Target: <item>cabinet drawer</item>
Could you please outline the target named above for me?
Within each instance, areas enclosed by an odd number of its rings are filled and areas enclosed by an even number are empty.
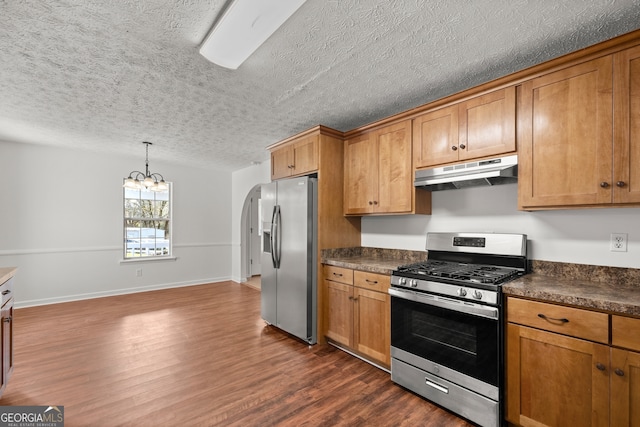
[[[621,347],[637,351],[640,351],[640,319],[615,315],[612,315],[612,345]]]
[[[353,270],[329,265],[324,265],[324,277],[329,280],[341,283],[352,285],[353,283]]]
[[[0,293],[2,301],[0,305],[0,306],[4,306],[4,304],[10,300],[13,296],[13,277],[7,281],[0,285]]]
[[[608,343],[609,331],[608,314],[580,309],[561,306],[553,304],[532,301],[515,298],[509,298],[507,304],[507,320],[510,322],[558,333],[602,343]]]
[[[387,292],[390,286],[390,276],[374,273],[362,271],[354,271],[354,285],[358,287],[377,291],[382,292]]]

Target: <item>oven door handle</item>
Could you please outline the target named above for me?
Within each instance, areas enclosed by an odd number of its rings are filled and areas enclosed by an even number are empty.
[[[410,291],[407,291],[394,288],[389,288],[389,294],[394,297],[426,304],[455,311],[463,313],[497,320],[499,317],[499,309],[495,307],[486,306],[478,304],[459,301],[437,296]]]

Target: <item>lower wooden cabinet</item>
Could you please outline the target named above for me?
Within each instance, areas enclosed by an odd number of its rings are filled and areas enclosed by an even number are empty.
[[[604,426],[608,424],[609,412],[608,397],[609,377],[606,372],[598,370],[597,366],[608,364],[609,350],[608,346],[509,323],[507,333],[508,347],[508,382],[507,413],[509,421],[524,426]]]
[[[507,375],[506,418],[510,423],[523,426],[640,426],[640,353],[631,351],[640,349],[640,319],[611,315],[604,313],[508,297],[507,307],[506,362]],[[637,343],[637,348],[630,344],[628,349],[615,347],[623,343]],[[608,331],[604,337],[598,330]]]
[[[324,265],[324,303],[325,335],[329,340],[362,357],[389,369],[390,363],[390,298],[388,292],[391,277],[384,275]]]
[[[0,371],[0,397],[4,391],[14,368],[13,361],[13,308],[14,304],[13,293],[13,277],[0,285],[1,307],[0,306],[1,335],[2,335],[0,344],[1,348]]]

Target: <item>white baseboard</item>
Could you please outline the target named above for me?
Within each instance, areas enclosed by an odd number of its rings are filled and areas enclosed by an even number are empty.
[[[22,308],[60,303],[113,296],[158,290],[164,289],[199,285],[211,283],[217,283],[234,280],[228,277],[218,278],[204,279],[193,281],[169,283],[131,288],[117,289],[117,290],[70,295],[58,297],[31,300],[23,301],[15,303],[14,308],[18,309]]]

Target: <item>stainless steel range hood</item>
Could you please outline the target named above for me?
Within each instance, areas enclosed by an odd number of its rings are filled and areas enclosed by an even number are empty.
[[[416,170],[414,185],[430,191],[435,191],[482,186],[500,185],[517,182],[517,155],[513,155],[498,158],[420,170]]]

